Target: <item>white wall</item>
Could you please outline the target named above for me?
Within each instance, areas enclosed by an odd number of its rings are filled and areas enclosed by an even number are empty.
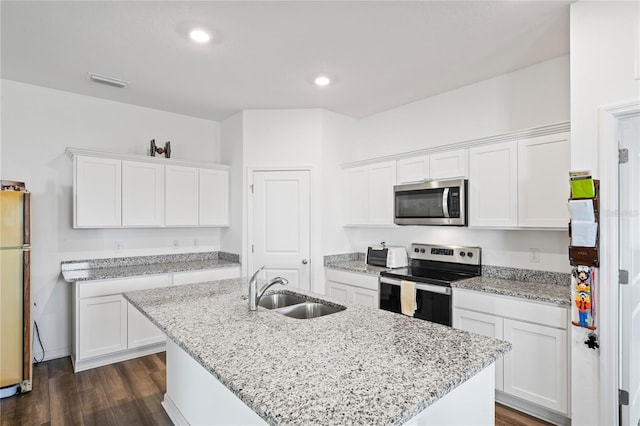
[[[162,144],[168,140],[172,141],[172,158],[215,162],[219,162],[219,124],[215,122],[104,100],[2,79],[2,110],[1,149],[2,179],[24,181],[32,194],[32,295],[35,303],[34,318],[38,323],[48,359],[70,354],[71,323],[70,286],[61,279],[59,261],[95,257],[115,257],[139,254],[172,253],[183,251],[197,251],[192,246],[194,238],[199,238],[199,250],[214,250],[219,248],[219,231],[213,228],[147,229],[116,230],[112,229],[72,229],[72,162],[64,153],[65,147],[73,147],[145,155],[151,138]],[[172,250],[172,240],[179,240],[180,250]],[[116,242],[122,246],[121,252],[115,251]],[[36,345],[35,354],[40,357],[39,349]]]
[[[244,253],[243,246],[246,243],[242,237],[243,233],[243,195],[245,174],[243,172],[243,112],[239,112],[221,123],[221,143],[220,149],[221,157],[221,162],[231,167],[229,176],[230,188],[230,192],[229,227],[221,229],[220,242],[221,250],[232,253],[240,254]]]
[[[569,121],[569,56],[562,56],[514,72],[457,89],[415,102],[359,120],[354,127],[351,143],[342,161],[347,162],[412,151],[476,139],[528,128],[560,122]]]
[[[638,101],[640,97],[640,81],[634,78],[634,60],[640,60],[638,50],[640,5],[635,1],[614,2],[610,1],[580,1],[571,5],[570,37],[571,69],[572,168],[578,170],[591,170],[596,178],[600,176],[600,145],[606,142],[599,140],[599,108],[634,100]],[[615,389],[602,389],[601,375],[613,376],[612,367],[603,363],[600,350],[592,350],[583,345],[587,332],[572,326],[571,332],[572,348],[572,425],[613,424],[617,422],[617,409]],[[615,337],[606,334],[617,329],[617,324],[605,324],[602,314],[596,321],[600,321],[598,332],[603,342],[615,342]],[[614,298],[606,300],[604,291],[595,303],[600,303],[600,312],[611,311],[617,302]],[[617,357],[617,348],[607,347],[608,351],[613,352],[613,357]],[[601,233],[601,239],[607,238],[606,233]],[[604,281],[601,285],[616,285]],[[608,265],[609,268],[617,269],[617,265]],[[617,150],[617,146],[609,146],[613,150]],[[602,194],[603,202],[608,194]],[[603,252],[601,259],[608,258]]]
[[[543,125],[569,121],[569,63],[566,55],[521,70],[425,99],[357,121],[351,130],[352,146],[342,152],[342,162],[362,160],[471,140]],[[483,264],[560,272],[570,271],[567,255],[568,236],[566,231],[510,231],[461,229],[452,227],[410,227],[397,228],[350,228],[346,230],[354,250],[363,251],[369,245],[380,242],[408,247],[412,242],[480,246],[483,250]],[[539,249],[539,262],[530,262],[529,249]]]

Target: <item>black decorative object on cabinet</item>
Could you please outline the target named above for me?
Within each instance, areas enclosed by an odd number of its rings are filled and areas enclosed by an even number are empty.
[[[171,150],[170,141],[167,141],[164,146],[165,147],[157,147],[155,142],[155,138],[150,141],[150,156],[156,156],[156,153],[161,155],[164,154],[165,158],[170,158],[171,152]]]

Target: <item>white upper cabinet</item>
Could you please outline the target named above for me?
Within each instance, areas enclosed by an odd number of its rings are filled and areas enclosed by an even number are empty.
[[[430,178],[429,162],[429,158],[428,154],[423,156],[414,157],[398,160],[397,163],[397,184],[403,184],[418,183]]]
[[[199,226],[221,227],[229,225],[229,166],[127,154],[107,153],[67,148],[66,153],[74,160],[74,228],[81,228]]]
[[[165,223],[169,226],[197,226],[199,222],[199,169],[190,167],[180,166],[173,166],[167,165],[165,171],[165,184],[166,190],[165,213]]]
[[[345,169],[344,174],[345,178],[344,195],[344,220],[346,225],[393,225],[393,187],[396,181],[396,161],[391,161],[370,165]]]
[[[566,205],[569,194],[568,173],[570,166],[570,149],[568,133],[555,134],[476,147],[469,150],[469,225],[477,227],[518,228],[544,228],[551,229],[566,228],[568,224],[568,215]]]
[[[517,159],[518,148],[516,140],[484,146],[469,149],[469,226],[504,227],[518,227],[518,195],[517,190],[518,186]]]
[[[121,227],[121,170],[122,164],[121,160],[95,157],[74,157],[74,228],[98,228]]]
[[[429,157],[430,179],[437,179],[466,178],[468,174],[467,159],[467,149],[461,149],[459,150],[455,150],[432,154]]]
[[[229,226],[229,175],[226,171],[206,169],[199,169],[199,225],[204,226]]]
[[[162,226],[164,222],[164,165],[160,164],[138,162],[134,161],[122,161],[122,226],[129,227]]]
[[[569,217],[566,205],[570,192],[568,172],[570,168],[570,148],[569,133],[563,133],[520,140],[518,147],[518,221],[520,227],[564,228],[568,227]]]

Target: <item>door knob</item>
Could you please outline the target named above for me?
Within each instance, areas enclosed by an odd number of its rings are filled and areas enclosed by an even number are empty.
[[[303,259],[302,262],[302,264],[306,264],[304,265],[308,264],[308,260],[307,259]]]

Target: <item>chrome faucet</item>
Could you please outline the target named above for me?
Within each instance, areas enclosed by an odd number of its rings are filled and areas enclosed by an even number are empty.
[[[249,311],[255,311],[261,298],[264,294],[267,289],[273,285],[277,284],[288,285],[288,280],[281,277],[277,277],[266,283],[258,292],[257,287],[257,277],[259,273],[265,266],[263,265],[253,274],[249,281]]]

